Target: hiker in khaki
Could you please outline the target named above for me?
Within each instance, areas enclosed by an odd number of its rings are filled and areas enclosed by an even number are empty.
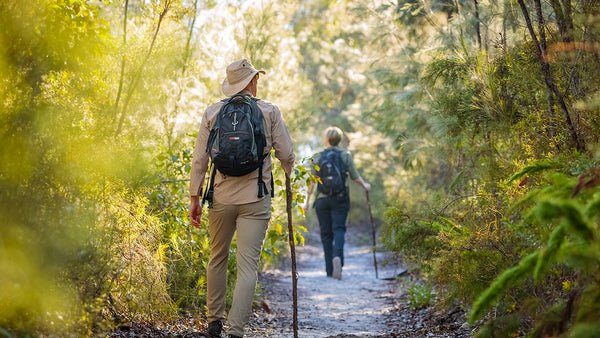
[[[242,337],[250,315],[257,279],[257,270],[263,242],[271,214],[272,178],[270,148],[275,149],[275,157],[279,159],[286,174],[290,174],[294,163],[293,145],[279,108],[271,103],[255,99],[256,104],[262,113],[262,122],[267,145],[262,150],[264,157],[262,168],[241,176],[224,175],[218,169],[214,177],[214,193],[209,204],[208,215],[211,252],[207,269],[207,277],[208,337],[221,337],[225,315],[225,308],[227,285],[227,266],[230,247],[234,233],[237,231],[237,274],[232,306],[229,310],[227,318],[229,338]],[[208,107],[203,116],[195,147],[191,169],[190,192],[191,199],[189,216],[193,225],[199,228],[202,212],[200,197],[211,154],[207,147],[211,130],[224,103],[222,101]],[[264,71],[256,70],[248,60],[242,59],[231,63],[226,70],[226,77],[222,85],[223,92],[228,98],[240,93],[251,98],[256,98],[259,77]],[[258,190],[267,189],[267,194]]]

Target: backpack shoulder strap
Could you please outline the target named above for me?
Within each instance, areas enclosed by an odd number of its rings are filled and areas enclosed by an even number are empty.
[[[263,114],[257,103],[259,99],[254,97],[250,97],[249,103],[251,110],[251,119],[255,129],[254,130],[255,141],[258,149],[262,152],[267,143],[266,140],[266,135],[264,131],[263,120]],[[259,154],[260,158],[259,170],[258,177],[258,197],[261,198],[265,195],[262,194],[268,194],[269,192],[265,183],[262,177],[263,171],[263,162],[266,157],[269,156],[269,152],[265,154]],[[274,197],[274,188],[273,175],[271,171],[271,197]]]
[[[205,190],[202,200],[202,207],[206,201],[207,203],[208,201],[208,208],[212,208],[213,206],[214,186],[214,182],[216,173],[216,169],[213,164],[212,166],[211,173],[209,181],[207,183],[207,187]]]
[[[204,151],[209,152],[211,146],[217,136],[218,131],[220,128],[220,121],[224,111],[227,105],[231,100],[231,98],[228,98],[221,100],[223,103],[219,110],[211,128],[207,142],[206,149]]]

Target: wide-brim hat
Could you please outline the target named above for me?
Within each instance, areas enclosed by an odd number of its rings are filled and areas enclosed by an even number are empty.
[[[244,89],[250,82],[254,76],[258,73],[266,74],[261,70],[256,70],[253,66],[249,61],[245,59],[241,59],[234,62],[229,65],[226,70],[227,75],[223,82],[222,87],[223,93],[227,96],[232,96],[238,93]]]

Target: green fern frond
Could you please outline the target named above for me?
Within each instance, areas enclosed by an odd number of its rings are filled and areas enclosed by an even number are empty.
[[[557,261],[565,262],[571,266],[575,267],[584,274],[595,274],[597,267],[600,263],[600,249],[597,244],[589,246],[587,245],[581,245],[581,242],[578,243],[571,241],[562,244],[561,248],[557,256]]]
[[[519,179],[528,174],[532,174],[538,172],[554,168],[555,167],[551,162],[547,161],[541,161],[528,166],[526,166],[518,172],[509,178],[507,183],[510,183],[514,181]]]
[[[495,303],[502,293],[503,293],[513,284],[522,278],[534,268],[540,254],[540,251],[536,251],[524,258],[515,266],[504,271],[479,297],[475,302],[468,318],[469,322],[472,323],[483,316],[484,312]]]
[[[593,338],[600,337],[600,325],[595,323],[581,323],[575,325],[571,331],[569,337],[586,338]]]
[[[600,194],[597,194],[594,198],[587,206],[585,211],[585,215],[587,219],[591,220],[595,220],[600,214]]]
[[[547,271],[547,267],[553,262],[557,254],[563,243],[563,240],[566,234],[566,224],[562,222],[552,233],[549,240],[547,247],[540,250],[540,254],[537,260],[536,266],[534,272],[534,279],[536,283],[539,283],[545,271]]]
[[[566,220],[570,230],[571,230],[581,238],[588,242],[593,241],[596,237],[596,231],[587,221],[583,211],[580,206],[573,201],[564,199],[559,200],[553,199],[548,199],[538,203],[535,213],[540,221],[545,222],[558,218],[563,218]]]

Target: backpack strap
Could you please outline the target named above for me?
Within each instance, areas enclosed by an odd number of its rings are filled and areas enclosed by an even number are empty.
[[[206,189],[205,190],[202,201],[202,207],[206,201],[207,203],[208,201],[208,208],[212,208],[213,206],[214,186],[214,182],[216,174],[216,169],[213,164],[212,167],[210,178],[208,183],[207,184],[208,188]]]
[[[266,145],[266,137],[264,132],[263,123],[263,114],[257,104],[260,99],[253,97],[249,97],[249,104],[251,108],[251,117],[255,130],[254,129],[255,138],[257,145],[257,149],[263,150]],[[262,155],[259,166],[258,181],[258,192],[257,197],[260,198],[264,197],[265,194],[269,194],[266,184],[263,179],[263,165],[264,159],[270,154],[268,153]],[[273,176],[271,171],[271,197],[274,197],[274,189]]]
[[[269,192],[264,181],[262,177],[263,171],[262,166],[263,168],[263,164],[264,158],[269,155],[268,153],[263,155],[259,168],[258,185],[258,193],[257,197],[260,198],[264,197],[265,194],[269,194]],[[273,175],[271,171],[271,192],[270,194],[272,199],[274,196],[274,184]]]
[[[260,198],[262,198],[265,194],[269,193],[268,192],[266,188],[266,185],[263,179],[262,180],[263,168],[263,163],[262,159],[259,166],[258,179],[258,193],[257,197]],[[264,190],[264,195],[263,193]]]

